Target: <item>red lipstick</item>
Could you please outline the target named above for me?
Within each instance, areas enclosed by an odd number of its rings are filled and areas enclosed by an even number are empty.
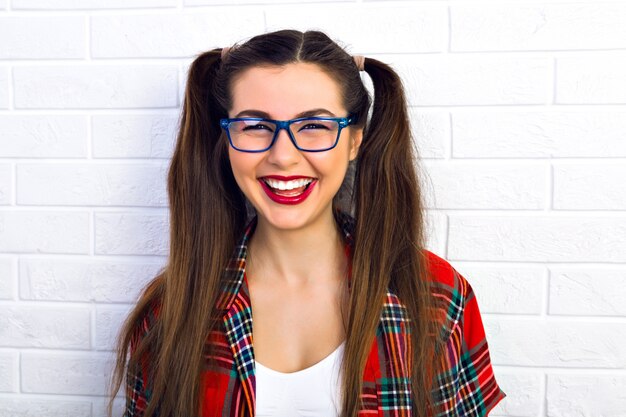
[[[259,182],[262,188],[271,200],[279,204],[292,205],[298,204],[304,201],[309,196],[317,182],[317,179],[305,176],[288,176],[270,175],[258,179]],[[288,181],[300,179],[312,179],[312,182],[307,185],[304,191],[300,194],[292,196],[278,194],[263,180],[264,178],[277,180],[278,181]]]

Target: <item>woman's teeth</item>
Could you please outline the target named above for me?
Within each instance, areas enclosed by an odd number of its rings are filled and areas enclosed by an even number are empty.
[[[301,203],[310,195],[318,180],[312,177],[295,179],[288,181],[280,180],[269,177],[260,177],[259,180],[262,188],[268,197],[276,203],[292,205]]]
[[[293,190],[304,187],[311,183],[314,179],[300,179],[288,181],[281,181],[272,179],[264,178],[264,182],[273,189],[287,191]]]

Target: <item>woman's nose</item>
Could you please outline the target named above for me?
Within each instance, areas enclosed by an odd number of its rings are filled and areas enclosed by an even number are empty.
[[[292,141],[286,129],[281,129],[278,133],[278,135],[274,143],[268,152],[268,162],[278,166],[286,167],[298,162],[302,156],[300,152]]]

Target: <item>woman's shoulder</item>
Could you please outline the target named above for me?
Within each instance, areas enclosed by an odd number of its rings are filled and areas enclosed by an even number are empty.
[[[451,334],[460,322],[467,320],[471,321],[476,319],[477,310],[474,309],[476,301],[474,292],[468,280],[453,267],[448,261],[432,252],[425,250],[425,256],[427,263],[427,268],[431,285],[431,292],[435,300],[435,304],[438,311],[438,315],[447,334]]]
[[[470,290],[469,283],[448,261],[432,252],[428,250],[424,250],[424,256],[426,260],[429,278],[435,288],[447,287],[458,290]]]
[[[442,351],[441,363],[443,367],[437,376],[437,402],[442,407],[436,415],[457,415],[486,416],[506,395],[497,384],[491,363],[486,335],[477,300],[469,282],[446,260],[429,251],[425,251],[432,283],[432,292],[436,298],[438,323],[441,323]]]

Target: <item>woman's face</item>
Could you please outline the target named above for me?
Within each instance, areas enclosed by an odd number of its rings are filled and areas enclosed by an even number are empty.
[[[281,130],[273,146],[265,152],[255,153],[240,152],[229,146],[229,157],[235,179],[240,188],[257,211],[260,223],[279,229],[300,229],[332,218],[332,201],[339,189],[345,176],[349,162],[355,158],[362,138],[362,130],[349,126],[342,130],[337,147],[323,152],[301,152],[294,146],[285,130]],[[233,81],[232,93],[233,105],[228,117],[262,117],[278,120],[288,120],[296,118],[304,113],[308,116],[347,117],[347,112],[342,103],[340,86],[317,65],[308,63],[293,63],[283,66],[253,67],[245,71]],[[311,184],[302,186],[306,181]]]

